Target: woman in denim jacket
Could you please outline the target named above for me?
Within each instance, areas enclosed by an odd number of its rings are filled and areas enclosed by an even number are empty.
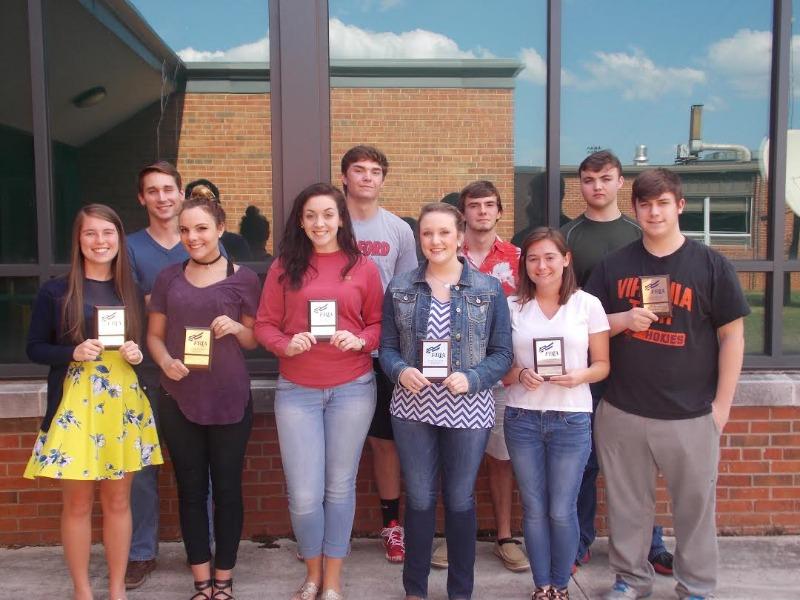
[[[406,486],[407,499],[405,522],[406,546],[403,580],[407,600],[426,599],[435,521],[435,510],[439,474],[441,470],[449,564],[447,590],[450,599],[470,599],[473,589],[476,525],[473,489],[494,419],[492,388],[513,364],[509,312],[501,285],[495,278],[479,273],[457,256],[464,230],[463,216],[452,206],[438,202],[424,206],[419,217],[420,244],[426,261],[416,270],[396,276],[388,286],[384,299],[380,357],[381,366],[396,384],[391,403],[392,423]],[[434,384],[422,375],[419,357],[422,339],[450,340],[449,376]]]

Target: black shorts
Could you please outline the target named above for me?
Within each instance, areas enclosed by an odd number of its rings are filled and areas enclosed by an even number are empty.
[[[394,387],[394,385],[387,375],[383,371],[377,358],[373,358],[373,366],[376,377],[376,409],[368,432],[368,436],[387,440],[394,440],[390,414],[390,403]]]

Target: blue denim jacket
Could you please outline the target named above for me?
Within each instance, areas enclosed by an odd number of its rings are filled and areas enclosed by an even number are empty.
[[[510,319],[507,302],[499,281],[472,268],[462,257],[458,259],[464,264],[459,282],[451,288],[450,320],[451,326],[451,370],[465,373],[469,383],[469,394],[493,387],[512,366],[513,355]],[[431,289],[425,279],[426,260],[417,269],[394,277],[389,284],[384,297],[382,327],[379,360],[384,371],[395,383],[403,369],[410,366],[419,368],[418,356],[420,341],[425,339],[431,300]]]

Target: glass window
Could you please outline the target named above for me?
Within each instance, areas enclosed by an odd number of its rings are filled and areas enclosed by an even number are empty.
[[[785,281],[786,289],[783,313],[783,352],[786,354],[800,354],[800,272],[795,272],[786,275]]]
[[[27,8],[25,0],[12,0],[0,3],[0,43],[5,60],[0,61],[0,153],[0,263],[34,263],[37,259],[37,235],[31,101],[31,85],[29,55]]]
[[[31,318],[32,305],[38,288],[38,278],[32,277],[0,277],[0,363],[28,363],[25,352],[26,339]]]
[[[794,0],[793,5],[791,48],[789,98],[789,123],[787,157],[786,202],[786,218],[784,239],[785,255],[789,260],[797,260],[800,243],[800,29],[800,1]]]
[[[739,272],[738,276],[748,303],[752,312],[744,319],[745,335],[745,354],[752,355],[763,355],[765,351],[765,320],[766,282],[767,278],[765,273]]]
[[[768,131],[771,24],[771,3],[767,0],[731,4],[720,0],[698,3],[685,1],[653,4],[626,0],[612,3],[589,0],[563,3],[561,160],[566,191],[563,203],[563,214],[574,219],[585,207],[575,169],[588,154],[603,147],[612,150],[621,160],[626,181],[618,194],[619,208],[631,215],[630,184],[644,168],[664,166],[675,170],[681,177],[689,205],[680,225],[693,237],[703,239],[729,257],[743,259],[766,258],[767,194],[759,163],[761,145]],[[608,35],[611,30],[625,35]]]
[[[512,239],[514,232],[526,227],[531,178],[544,169],[546,12],[546,0],[519,0],[502,3],[502,9],[475,0],[426,3],[422,11],[418,2],[364,2],[360,0],[330,0],[329,33],[331,69],[331,161],[333,182],[340,184],[340,158],[353,144],[371,144],[383,149],[391,165],[381,196],[382,205],[400,216],[416,218],[423,203],[451,198],[471,181],[489,179],[498,187],[504,210],[497,230],[502,239]]]
[[[267,57],[268,0],[226,7],[138,0],[132,3],[137,10],[110,11],[104,3],[50,0],[45,3],[45,24],[48,88],[53,160],[55,261],[67,261],[70,225],[78,207],[91,201],[109,204],[119,212],[129,233],[147,225],[147,215],[137,200],[137,173],[143,166],[162,159],[176,164],[185,184],[201,178],[213,182],[227,214],[227,229],[237,234],[247,207],[254,205],[267,219],[271,218],[271,183]],[[253,259],[249,244],[239,236],[229,241],[231,256],[242,262]],[[264,259],[263,221],[256,222],[261,233],[258,260]],[[258,81],[242,83],[255,71]]]

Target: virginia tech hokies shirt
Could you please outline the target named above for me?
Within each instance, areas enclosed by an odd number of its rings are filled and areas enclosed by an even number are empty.
[[[718,352],[717,329],[739,318],[748,315],[750,311],[732,264],[722,255],[698,242],[686,239],[680,248],[668,256],[656,257],[646,250],[642,241],[638,240],[607,256],[593,271],[584,289],[599,298],[607,314],[624,312],[640,304],[640,276],[669,274],[671,280],[670,291],[672,317],[663,317],[642,332],[624,331],[610,339],[611,370],[605,400],[621,410],[644,417],[669,420],[692,418],[709,413],[716,391],[718,375]]]

